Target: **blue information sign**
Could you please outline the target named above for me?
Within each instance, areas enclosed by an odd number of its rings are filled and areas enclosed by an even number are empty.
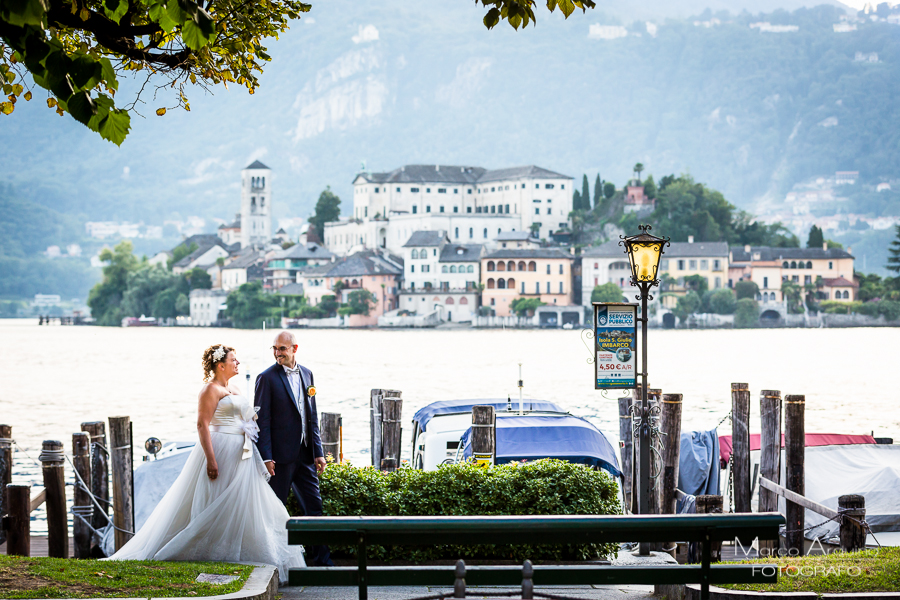
[[[637,305],[621,303],[594,303],[595,373],[595,389],[630,389],[636,387],[636,359]]]

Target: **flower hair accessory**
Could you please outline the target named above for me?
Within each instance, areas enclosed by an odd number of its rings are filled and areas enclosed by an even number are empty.
[[[225,355],[225,349],[223,345],[220,345],[214,352],[212,357],[214,362],[218,362],[224,359]]]

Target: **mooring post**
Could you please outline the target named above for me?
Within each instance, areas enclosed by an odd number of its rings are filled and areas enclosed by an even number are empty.
[[[109,449],[112,468],[113,505],[113,523],[115,528],[115,548],[117,552],[134,534],[133,474],[133,467],[131,455],[130,417],[109,417],[110,445]]]
[[[372,389],[370,393],[370,450],[372,461],[372,465],[377,468],[381,468],[382,454],[382,414],[383,390],[379,389]]]
[[[620,397],[618,400],[619,416],[620,450],[621,462],[623,477],[623,483],[622,487],[626,514],[633,512],[632,501],[632,495],[633,483],[632,479],[633,443],[632,418],[631,411],[632,399],[628,397]]]
[[[89,434],[91,445],[91,478],[90,482],[91,492],[97,502],[94,506],[90,524],[96,531],[108,525],[109,505],[109,457],[105,423],[101,421],[81,423],[81,430]],[[92,540],[95,545],[100,543],[99,539]]]
[[[386,390],[382,403],[383,415],[382,420],[383,454],[381,464],[381,469],[391,471],[399,469],[400,459],[402,427],[401,429],[402,401],[400,391]]]
[[[331,413],[323,412],[320,416],[320,430],[322,446],[326,459],[330,454],[335,462],[339,462],[341,454],[340,441],[340,433],[341,415],[338,413]]]
[[[841,549],[846,552],[858,551],[865,548],[867,535],[864,523],[866,514],[865,499],[864,495],[841,495],[838,500],[838,511],[840,515],[840,541]]]
[[[781,427],[782,401],[780,390],[761,390],[760,396],[761,433],[760,438],[760,476],[780,485],[780,469],[782,426]],[[760,485],[758,508],[758,512],[778,512],[778,495]],[[778,540],[759,540],[759,548],[761,557],[764,549],[770,552],[778,548]]]
[[[734,510],[737,513],[747,513],[752,512],[750,503],[751,493],[749,416],[750,408],[750,398],[749,385],[745,383],[731,383],[732,407],[732,467]]]
[[[459,559],[456,564],[454,573],[455,577],[453,598],[466,598],[466,585],[465,578],[466,568],[463,560]]]
[[[7,487],[11,483],[12,467],[12,426],[4,424],[0,426],[0,518],[7,514],[9,505]],[[0,525],[0,545],[6,540],[5,529]]]
[[[660,509],[661,514],[676,514],[676,490],[678,482],[680,453],[680,444],[682,412],[682,394],[663,394],[661,402],[661,428],[663,442],[662,459],[663,464],[661,478],[662,482],[661,489],[662,497]],[[675,557],[676,541],[668,541],[662,549]]]
[[[805,495],[805,476],[804,472],[805,452],[805,395],[787,395],[784,402],[785,414],[785,471],[786,477],[785,488],[801,495]],[[805,508],[786,499],[786,545],[788,550],[795,549],[803,554],[804,548]]]
[[[73,524],[74,558],[90,558],[92,534],[90,523],[94,507],[90,497],[90,491],[82,482],[90,485],[91,473],[90,435],[85,432],[73,433],[73,463],[76,474],[74,485],[73,504],[72,509],[73,517]]]
[[[698,495],[696,498],[696,511],[698,514],[723,513],[723,496],[719,495]],[[719,562],[721,559],[721,541],[714,541],[710,542],[703,542],[710,544],[711,562]]]
[[[472,454],[477,464],[488,465],[494,465],[496,456],[496,434],[495,430],[496,424],[494,406],[473,406],[472,411],[472,438],[471,442]]]
[[[55,440],[45,440],[42,445],[42,451],[39,457],[42,467],[43,480],[46,493],[45,505],[47,514],[48,536],[48,556],[58,558],[69,558],[68,547],[68,529],[65,490],[64,463],[64,451],[62,442]]]
[[[30,493],[31,489],[30,485],[9,484],[5,486],[9,503],[7,514],[3,518],[3,527],[7,533],[7,554],[12,555],[30,557],[30,522],[31,502]]]

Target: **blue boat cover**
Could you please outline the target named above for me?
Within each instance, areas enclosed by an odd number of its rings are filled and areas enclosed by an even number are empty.
[[[584,464],[604,469],[616,477],[621,476],[614,448],[599,429],[584,419],[570,415],[548,416],[526,416],[519,417],[498,418],[496,424],[497,464],[546,458],[551,458]],[[471,426],[461,437],[464,458],[468,458],[471,454]]]
[[[481,400],[464,399],[460,400],[447,400],[434,402],[418,410],[414,415],[413,422],[418,422],[422,431],[426,431],[427,425],[433,417],[446,414],[471,412],[473,406],[493,406],[496,411],[505,411],[508,405],[508,400],[502,399],[487,399]],[[524,399],[523,404],[525,410],[534,411],[567,412],[553,402]],[[512,400],[512,406],[514,410],[518,410],[518,400]]]
[[[690,495],[719,495],[719,444],[716,429],[709,431],[681,432],[678,488]]]

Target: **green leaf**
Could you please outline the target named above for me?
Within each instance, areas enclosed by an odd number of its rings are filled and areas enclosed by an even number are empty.
[[[492,7],[485,16],[483,20],[484,25],[489,29],[491,29],[499,23],[500,17],[500,11],[496,7]]]
[[[75,57],[69,70],[73,83],[77,88],[90,90],[99,82],[102,76],[102,67],[100,63],[87,55],[81,54]]]
[[[126,110],[118,109],[114,109],[109,112],[105,118],[101,121],[99,132],[103,138],[108,140],[120,146],[125,139],[130,130],[130,116]]]
[[[96,109],[94,102],[86,91],[79,91],[72,95],[66,102],[68,112],[77,120],[87,126],[89,126],[92,117],[94,116]]]
[[[557,6],[557,0],[547,0],[547,7],[550,12],[554,11]]]
[[[575,6],[572,0],[558,0],[558,4],[560,9],[563,13],[566,18],[567,18],[574,12]]]
[[[46,13],[49,9],[49,4],[47,0],[3,0],[0,16],[9,24],[18,27],[23,27],[29,25],[38,27],[42,27],[46,17]]]
[[[118,90],[118,83],[115,71],[110,60],[104,57],[99,60],[101,68],[102,79],[110,89]]]
[[[182,27],[182,40],[190,49],[195,51],[199,50],[209,43],[210,35],[204,32],[200,25],[193,20],[187,20]]]
[[[105,0],[103,7],[104,12],[108,18],[118,24],[128,9],[128,4],[127,0]]]
[[[170,32],[179,24],[169,16],[165,2],[160,0],[149,8],[149,17],[155,22],[166,32]]]
[[[179,1],[177,0],[168,0],[166,7],[166,11],[170,19],[178,25],[182,25],[192,17],[183,10]]]

